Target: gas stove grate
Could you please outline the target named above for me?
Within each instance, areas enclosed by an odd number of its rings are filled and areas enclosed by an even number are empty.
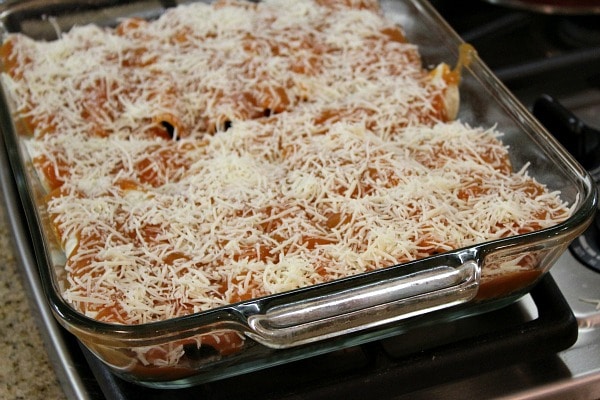
[[[577,323],[570,308],[551,276],[547,275],[530,293],[538,314],[532,319],[523,314],[518,302],[502,309],[371,343],[240,376],[185,389],[154,389],[142,387],[122,380],[111,373],[107,367],[85,349],[81,349],[104,396],[111,399],[132,399],[143,398],[148,400],[169,398],[188,399],[265,399],[362,399],[372,397],[386,398],[407,395],[425,388],[435,387],[523,362],[545,360],[538,365],[553,364],[552,373],[535,373],[540,368],[527,364],[521,365],[514,371],[508,370],[506,391],[513,385],[518,387],[525,375],[529,385],[532,379],[551,381],[569,376],[568,369],[560,367],[556,353],[574,344],[578,334]],[[532,370],[523,374],[523,368]]]

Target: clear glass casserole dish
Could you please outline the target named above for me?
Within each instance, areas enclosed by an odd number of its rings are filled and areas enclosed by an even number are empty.
[[[509,147],[512,166],[516,171],[529,164],[528,172],[551,190],[558,190],[573,212],[567,220],[550,228],[488,242],[334,281],[228,305],[202,312],[156,322],[133,325],[103,323],[77,312],[61,295],[65,272],[62,252],[53,241],[44,207],[45,190],[37,179],[10,103],[4,93],[2,107],[2,129],[28,221],[45,292],[57,319],[120,377],[145,385],[160,387],[182,387],[231,376],[397,334],[418,326],[442,324],[451,320],[505,306],[528,292],[550,269],[554,261],[588,225],[596,209],[596,190],[591,178],[502,85],[475,55],[472,62],[461,71],[459,119],[474,126],[495,126],[504,133],[501,141]],[[103,26],[114,26],[122,17],[156,18],[168,7],[160,2],[126,2],[109,1],[91,4],[65,2],[48,4],[26,1],[3,3],[2,24],[4,33],[19,32],[36,39],[54,39],[57,31],[68,31],[72,26],[93,23]],[[426,1],[382,1],[386,16],[403,27],[409,41],[417,45],[426,67],[457,59],[461,41]],[[177,365],[149,365],[143,358],[153,348],[177,352]],[[525,260],[527,267],[515,273],[494,275],[493,271],[504,266],[519,265]],[[222,341],[229,342],[231,351],[214,351]]]

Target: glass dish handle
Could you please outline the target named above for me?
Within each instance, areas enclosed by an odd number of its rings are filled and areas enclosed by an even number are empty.
[[[441,266],[395,278],[349,289],[320,297],[272,307],[263,314],[256,314],[249,317],[247,321],[252,331],[245,333],[251,338],[266,346],[273,348],[287,348],[333,337],[420,315],[466,302],[475,297],[479,287],[481,269],[477,262],[469,260],[457,267]]]

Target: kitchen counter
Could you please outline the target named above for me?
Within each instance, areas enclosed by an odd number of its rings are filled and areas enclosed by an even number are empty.
[[[5,216],[5,210],[2,204],[0,210],[0,352],[3,356],[3,361],[0,365],[0,399],[6,399],[47,400],[64,399],[65,397],[46,352],[23,286],[23,282],[14,252],[10,233]]]

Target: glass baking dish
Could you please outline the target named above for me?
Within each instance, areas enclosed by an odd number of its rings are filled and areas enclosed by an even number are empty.
[[[31,233],[31,238],[46,296],[57,319],[118,376],[146,386],[170,388],[183,387],[232,376],[398,334],[420,326],[443,324],[456,319],[505,306],[527,293],[549,270],[556,259],[589,224],[596,209],[597,194],[591,177],[541,126],[505,88],[475,54],[473,60],[462,72],[459,119],[475,126],[495,126],[504,133],[502,140],[511,150],[510,157],[514,169],[519,170],[529,163],[528,172],[551,190],[558,190],[574,212],[567,220],[551,228],[476,245],[336,281],[242,302],[182,317],[138,325],[119,325],[100,322],[76,312],[60,295],[60,282],[64,274],[59,261],[61,252],[52,241],[46,229],[43,201],[44,192],[36,178],[18,131],[18,121],[13,121],[11,105],[2,93],[2,130]],[[93,23],[103,26],[113,26],[123,17],[155,18],[177,2],[142,1],[60,2],[16,1],[1,4],[1,20],[3,33],[20,32],[36,39],[52,40],[58,31],[66,31],[74,25]],[[403,27],[410,42],[417,44],[426,67],[456,62],[462,41],[425,0],[386,1],[381,2],[385,15]],[[181,352],[177,365],[148,366],[140,355],[152,348]],[[493,271],[500,266],[518,264],[525,258],[531,267],[514,274],[493,276]],[[210,343],[223,340],[235,342],[236,351],[227,354],[215,352],[210,346],[196,346],[199,342]]]

